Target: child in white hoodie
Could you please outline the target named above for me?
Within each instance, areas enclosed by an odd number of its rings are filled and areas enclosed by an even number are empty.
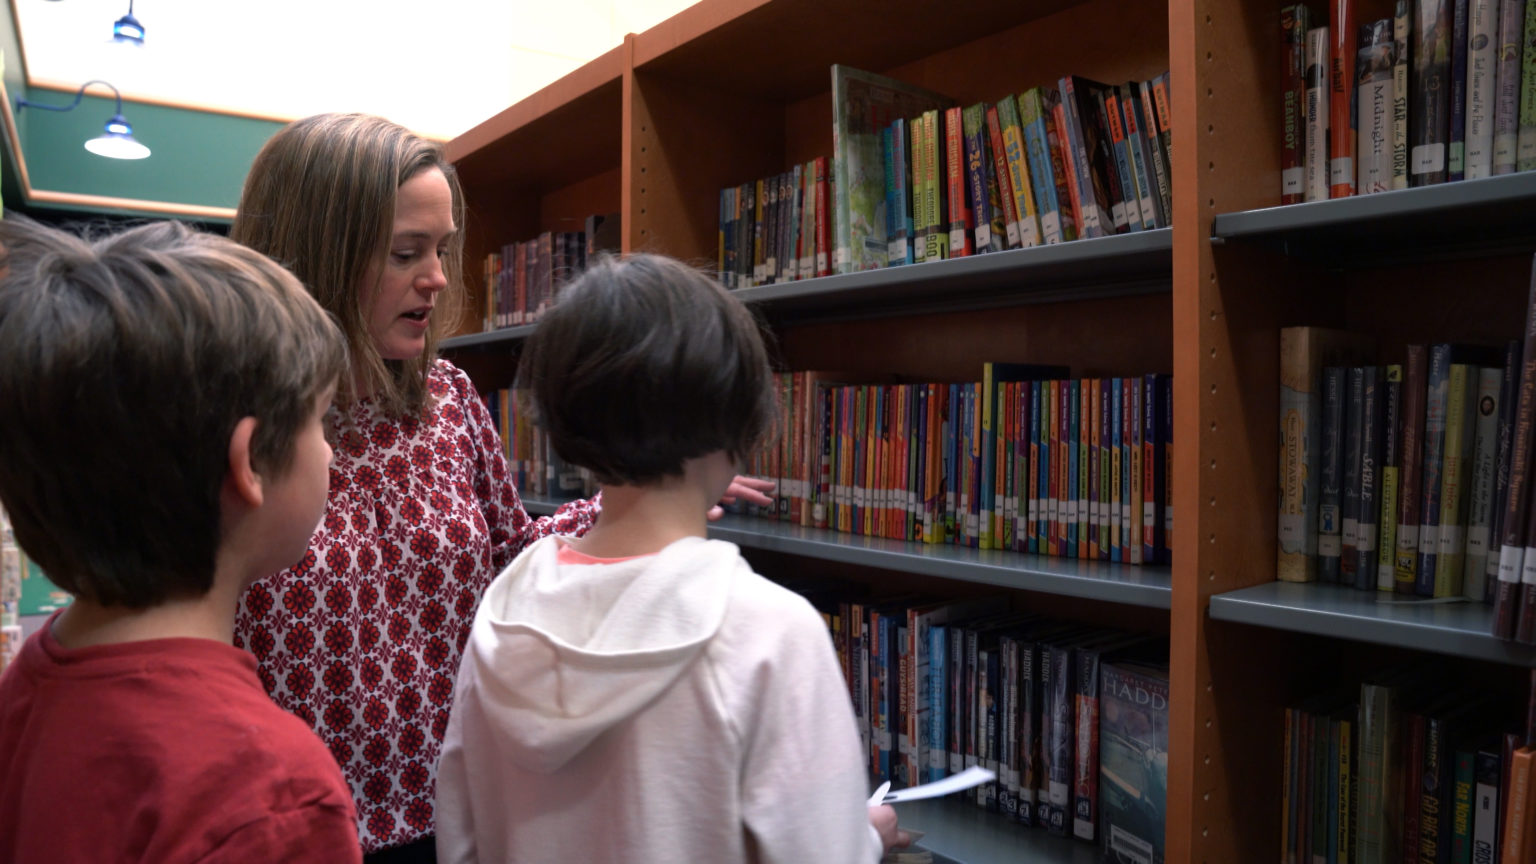
[[[772,862],[866,864],[905,839],[889,806],[866,809],[867,776],[845,683],[821,617],[803,598],[756,575],[733,544],[706,539],[706,514],[734,477],[739,462],[773,423],[772,377],[755,320],[743,305],[715,282],[671,258],[640,255],[600,261],[567,288],[526,345],[518,377],[560,457],[592,470],[603,486],[604,509],[596,524],[580,539],[549,537],[530,546],[490,585],[478,610],[460,671],[437,781],[437,842],[441,861],[604,864]]]

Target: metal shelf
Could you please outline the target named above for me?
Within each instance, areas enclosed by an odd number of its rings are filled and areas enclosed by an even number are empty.
[[[1382,602],[1389,596],[1332,584],[1273,582],[1212,596],[1209,611],[1212,619],[1394,646],[1466,658],[1536,667],[1536,647],[1508,642],[1491,637],[1492,607],[1481,603]]]
[[[938,311],[954,311],[1170,292],[1172,272],[1172,231],[1167,228],[1128,234],[776,284],[737,289],[735,295],[778,322],[869,318]],[[528,337],[538,325],[534,324],[448,338],[440,344],[445,351],[509,345]]]
[[[1171,597],[1171,570],[1166,567],[1150,567],[920,543],[856,535],[744,516],[728,515],[709,526],[709,537],[734,543],[741,547],[767,550],[842,563],[1038,592],[1155,608],[1169,609]],[[541,515],[553,512],[558,503],[523,500],[528,512]]]
[[[438,345],[441,350],[483,349],[506,346],[520,341],[531,335],[537,324],[528,324],[456,336],[445,339]]]
[[[1385,262],[1536,250],[1536,228],[1528,217],[1536,203],[1536,171],[1416,188],[1216,215],[1212,228],[1213,243],[1236,241],[1269,246],[1293,257],[1344,266],[1354,264],[1378,266]]]
[[[935,852],[935,864],[1001,864],[1005,862],[1026,861],[1041,864],[1096,864],[1099,860],[1099,844],[1051,835],[1043,829],[1025,826],[1009,821],[999,814],[985,811],[958,798],[927,799],[895,805],[901,827],[925,831],[924,835],[915,846]]]

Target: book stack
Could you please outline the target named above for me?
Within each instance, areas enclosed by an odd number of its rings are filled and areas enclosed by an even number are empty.
[[[1494,605],[1494,635],[1536,644],[1536,550],[1530,498],[1536,407],[1536,267],[1535,263],[1523,339],[1497,347],[1448,343],[1406,346],[1400,362],[1370,366],[1376,348],[1370,339],[1351,333],[1312,327],[1285,328],[1281,333],[1279,580],[1322,581],[1421,598],[1460,598]]]
[[[778,377],[780,432],[750,458],[748,472],[778,481],[776,505],[754,511],[765,517],[857,534],[920,542],[1139,564],[1171,563],[1172,379],[1163,374],[1114,378],[1070,379],[1065,367],[987,362],[980,382],[841,384],[839,375],[822,372],[782,373]]]
[[[1162,863],[1168,736],[1167,640],[1007,610],[1007,600],[996,597],[955,600],[909,595],[872,598],[858,588],[816,580],[787,586],[806,595],[827,621],[846,678],[874,782],[891,781],[894,788],[931,782],[977,765],[993,770],[999,779],[961,794],[966,800],[1005,819],[1103,846],[1107,852],[1131,850]]]
[[[606,251],[616,252],[620,249],[619,214],[587,216],[584,232],[544,232],[534,239],[503,245],[498,252],[487,255],[483,262],[484,298],[482,329],[486,331],[534,323],[556,301],[560,288],[584,270],[589,258]]]
[[[1536,5],[1523,0],[1396,0],[1393,17],[1357,24],[1360,0],[1329,0],[1324,9],[1298,4],[1281,9],[1282,67],[1282,204],[1286,204],[1408,188],[1536,169]]]
[[[1509,732],[1511,711],[1490,696],[1452,681],[1453,674],[1438,666],[1434,672],[1420,665],[1372,675],[1354,692],[1319,695],[1285,711],[1282,811],[1282,860],[1385,862],[1450,860],[1524,864],[1536,860],[1532,811],[1533,733],[1531,716],[1521,732]]]

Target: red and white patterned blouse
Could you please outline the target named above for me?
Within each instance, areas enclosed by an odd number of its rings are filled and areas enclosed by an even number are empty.
[[[262,683],[276,702],[311,725],[330,748],[351,787],[359,817],[359,836],[365,853],[401,845],[433,834],[436,770],[461,656],[483,590],[524,546],[548,534],[580,534],[590,527],[600,509],[595,500],[572,502],[550,518],[530,519],[510,478],[497,430],[466,374],[440,359],[427,381],[435,404],[426,420],[387,417],[368,399],[354,405],[335,450],[326,512],[303,559],[292,568],[256,582],[243,597],[236,622],[235,644],[257,656]]]

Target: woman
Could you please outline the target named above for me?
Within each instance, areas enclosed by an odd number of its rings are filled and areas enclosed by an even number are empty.
[[[461,298],[463,195],[440,147],[378,117],[332,113],[299,120],[276,134],[259,153],[246,180],[231,237],[287,265],[343,327],[351,354],[350,375],[341,382],[330,422],[336,445],[326,512],[301,563],[254,585],[242,601],[235,641],[257,656],[264,685],[278,703],[313,725],[338,760],[357,800],[360,839],[368,861],[433,861],[435,773],[462,650],[482,590],[524,545],[548,534],[581,534],[600,510],[598,500],[571,502],[550,518],[530,519],[510,478],[497,432],[466,374],[435,355],[438,337],[452,323]],[[757,502],[767,485],[740,477],[730,491]]]

